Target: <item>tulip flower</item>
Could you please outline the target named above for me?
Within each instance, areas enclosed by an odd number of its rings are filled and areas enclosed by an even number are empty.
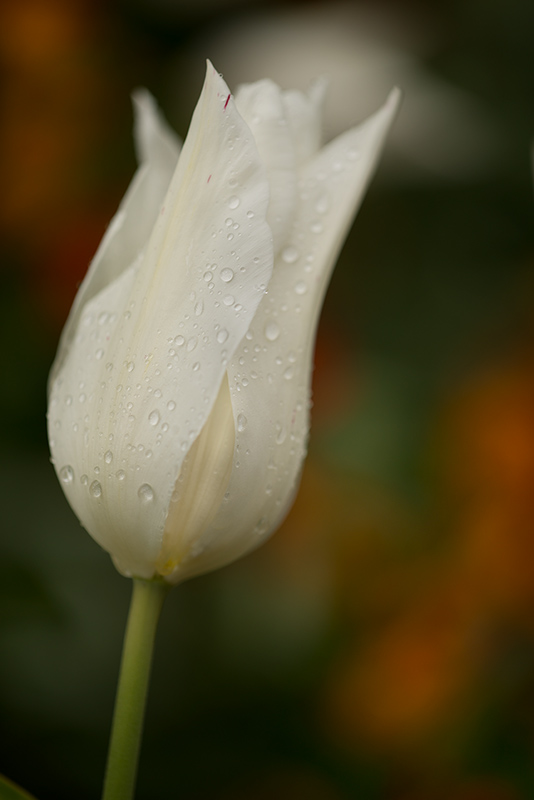
[[[50,381],[49,434],[53,462],[66,497],[84,527],[111,556],[122,574],[148,579],[159,575],[171,584],[229,563],[264,541],[282,521],[295,496],[308,436],[311,365],[316,324],[331,270],[372,173],[399,100],[395,90],[381,110],[361,125],[320,149],[323,82],[316,82],[308,93],[284,92],[268,80],[239,88],[234,99],[221,76],[208,64],[206,79],[183,150],[146,91],[135,94],[137,148],[141,164],[81,286],[61,338]]]
[[[137,148],[141,163],[80,288],[64,330],[50,378],[49,435],[53,463],[70,505],[88,532],[109,553],[120,572],[135,579],[114,718],[104,799],[132,797],[155,626],[165,589],[185,579],[227,564],[259,545],[278,527],[293,501],[306,450],[313,346],[318,317],[333,265],[373,171],[398,104],[397,90],[374,116],[321,149],[321,110],[325,84],[317,81],[308,93],[282,90],[269,80],[244,86],[233,96],[221,76],[208,64],[206,80],[182,149],[146,91],[135,94]]]

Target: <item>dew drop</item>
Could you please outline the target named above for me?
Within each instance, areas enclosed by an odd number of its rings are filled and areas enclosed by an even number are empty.
[[[158,424],[160,420],[160,415],[158,411],[154,410],[149,414],[148,419],[150,425],[154,426],[158,425]]]
[[[104,458],[106,464],[111,464],[111,463],[113,459],[113,455],[112,451],[109,450],[105,453]]]
[[[225,221],[225,225],[228,227],[232,225],[233,223],[233,219],[229,217]]]
[[[294,288],[296,294],[301,295],[305,294],[307,290],[306,282],[302,281],[298,281]]]
[[[198,361],[194,363],[192,369],[194,372],[198,371],[200,368],[200,361],[199,363]]]
[[[229,306],[233,305],[235,301],[235,299],[233,295],[226,295],[223,299],[223,301],[224,305]]]
[[[86,397],[85,393],[81,393],[79,396],[79,401],[82,405],[85,402],[86,398]]]
[[[174,344],[177,346],[183,346],[185,342],[185,340],[184,336],[180,335],[177,335],[174,340]]]
[[[287,380],[291,380],[294,374],[294,369],[291,365],[284,370],[283,377]]]
[[[218,343],[223,344],[228,338],[229,334],[227,330],[223,328],[218,331],[216,338]]]
[[[152,488],[149,484],[145,483],[140,486],[138,490],[138,496],[140,500],[143,504],[147,504],[151,502],[154,498],[154,492]]]
[[[247,424],[248,420],[244,414],[240,413],[237,418],[237,428],[239,432],[242,432],[245,428]]]
[[[103,358],[104,354],[104,350],[101,348],[96,351],[95,356],[97,360],[101,360]]]
[[[232,196],[231,196],[228,202],[228,207],[231,209],[235,209],[240,205],[240,201],[238,197],[234,195]]]
[[[72,405],[73,399],[71,395],[67,395],[65,398],[65,404],[68,406]]]
[[[282,252],[282,259],[285,263],[290,264],[296,262],[299,257],[299,253],[297,249],[293,246],[287,246]]]
[[[131,361],[127,363],[127,371],[130,373],[134,370],[135,366],[134,362],[132,361]]]
[[[70,465],[66,465],[60,469],[59,475],[61,482],[65,485],[72,484],[74,477],[74,471]]]
[[[246,217],[250,219],[254,217],[254,212],[250,210],[246,212]]]
[[[233,278],[234,277],[234,273],[232,269],[228,268],[224,268],[221,272],[220,276],[222,281],[226,283],[230,282]]]
[[[89,490],[91,495],[95,498],[99,498],[102,494],[102,487],[98,480],[96,480],[91,483]]]
[[[195,311],[195,315],[198,316],[202,315],[204,309],[204,305],[203,301],[198,301],[195,306],[194,311]]]
[[[310,228],[311,232],[317,234],[321,233],[323,229],[323,225],[320,221],[316,220],[317,221],[312,222],[310,226]]]
[[[314,208],[317,214],[324,214],[328,211],[330,206],[330,202],[329,198],[327,194],[323,194],[315,203]]]
[[[116,476],[119,481],[123,481],[125,479],[126,475],[125,471],[123,470],[118,470],[116,474]]]
[[[278,337],[280,333],[280,329],[278,323],[271,321],[266,324],[265,329],[265,334],[266,338],[270,341],[275,341]]]
[[[173,410],[176,408],[176,403],[172,400],[170,400],[167,404],[167,406],[168,410],[172,411]]]
[[[83,486],[87,486],[89,480],[87,475],[85,474],[84,474],[80,477],[80,481]]]
[[[188,352],[192,352],[196,347],[198,342],[198,339],[195,335],[188,340],[187,345],[187,350]]]

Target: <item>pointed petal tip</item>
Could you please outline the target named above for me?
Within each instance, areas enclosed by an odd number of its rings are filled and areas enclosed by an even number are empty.
[[[387,98],[385,105],[392,113],[398,112],[399,107],[403,97],[403,92],[399,87],[395,86],[390,92]]]
[[[146,87],[141,86],[133,89],[130,95],[135,118],[137,118],[148,111],[154,114],[157,113],[157,103],[153,95]]]
[[[325,74],[321,74],[314,79],[308,88],[307,93],[311,100],[319,105],[323,103],[330,84],[330,78]]]

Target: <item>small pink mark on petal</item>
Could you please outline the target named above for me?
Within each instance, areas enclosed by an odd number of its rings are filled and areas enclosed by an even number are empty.
[[[224,105],[224,110],[226,110],[228,104],[231,97],[231,94],[228,94],[226,101]]]
[[[212,175],[213,174],[210,174],[207,180],[207,183],[209,183],[211,179]]]

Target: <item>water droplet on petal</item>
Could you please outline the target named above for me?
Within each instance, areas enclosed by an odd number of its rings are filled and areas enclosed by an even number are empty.
[[[299,295],[301,295],[305,294],[307,290],[307,286],[305,282],[303,281],[298,281],[294,288],[295,292]]]
[[[180,335],[177,335],[174,340],[174,344],[177,346],[183,346],[185,342],[185,340],[184,336]]]
[[[151,486],[145,483],[146,484],[142,484],[138,490],[138,496],[140,500],[143,504],[147,504],[151,502],[154,498],[154,492]]]
[[[168,410],[172,411],[173,410],[176,408],[176,403],[172,400],[170,400],[167,404],[167,406]]]
[[[101,360],[104,355],[104,350],[101,348],[96,351],[95,356],[97,360]]]
[[[203,301],[198,301],[195,306],[195,315],[198,316],[202,315],[204,309],[204,305]]]
[[[311,232],[318,234],[322,232],[323,228],[323,226],[321,222],[317,220],[311,223],[310,228]]]
[[[61,481],[64,485],[68,485],[72,483],[74,478],[74,471],[70,465],[66,465],[60,469],[59,476]]]
[[[235,209],[240,205],[240,201],[238,197],[234,195],[228,200],[228,205],[230,209]]]
[[[329,198],[327,194],[324,194],[316,200],[314,207],[317,214],[324,214],[328,211],[330,206],[330,202]]]
[[[286,380],[290,380],[293,377],[294,373],[294,369],[291,365],[290,367],[287,367],[283,374],[283,376]]]
[[[233,279],[234,275],[234,273],[232,269],[228,268],[224,268],[221,272],[220,276],[221,278],[224,282],[229,282]]]
[[[95,498],[99,498],[102,494],[102,487],[98,480],[97,482],[96,480],[91,483],[89,490],[91,495]]]
[[[223,301],[224,305],[229,306],[233,305],[235,301],[235,300],[234,296],[230,295],[226,295],[223,299]]]
[[[111,463],[113,459],[113,455],[112,451],[109,450],[105,453],[104,458],[106,464],[110,464]]]
[[[273,321],[269,321],[265,327],[265,334],[266,338],[270,341],[275,341],[278,337],[280,333],[280,329],[278,324]]]
[[[245,428],[247,424],[248,420],[244,414],[240,413],[237,418],[237,428],[239,432],[242,432]]]
[[[133,371],[135,367],[135,365],[133,361],[131,361],[127,363],[127,370],[129,373]]]
[[[293,246],[287,246],[282,252],[282,258],[284,262],[290,264],[295,262],[299,257],[299,253],[297,249]]]
[[[126,474],[124,470],[118,470],[116,474],[116,478],[117,477],[119,481],[123,481],[125,479],[126,475]]]
[[[217,342],[221,344],[223,344],[228,338],[229,334],[227,330],[223,328],[223,329],[219,330],[216,336]]]
[[[195,335],[188,340],[187,345],[187,350],[188,352],[192,352],[196,347],[198,342],[198,339]]]
[[[80,481],[83,486],[87,486],[89,480],[87,475],[85,474],[84,474],[80,477]]]
[[[154,426],[158,425],[158,424],[160,420],[160,415],[158,411],[154,410],[149,414],[148,419],[150,425]]]
[[[200,362],[195,362],[193,365],[192,369],[196,372],[197,371],[200,369]]]

